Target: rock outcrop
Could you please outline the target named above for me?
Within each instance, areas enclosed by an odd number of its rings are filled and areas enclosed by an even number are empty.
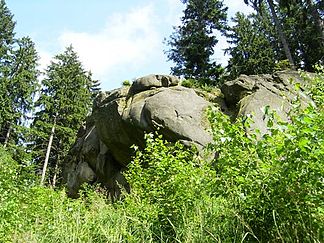
[[[269,106],[284,120],[288,120],[288,113],[291,108],[291,102],[298,93],[305,104],[312,102],[300,91],[295,91],[294,87],[291,82],[303,83],[297,72],[279,72],[272,75],[255,75],[251,76],[241,75],[238,79],[227,82],[223,85],[218,95],[180,86],[178,77],[168,75],[150,75],[138,79],[130,86],[106,92],[101,92],[95,100],[92,113],[80,129],[75,143],[66,159],[67,163],[64,174],[67,184],[68,193],[72,197],[76,197],[81,183],[99,181],[109,190],[112,195],[117,196],[120,192],[120,185],[128,190],[126,182],[122,172],[130,161],[133,154],[131,146],[135,144],[141,148],[144,146],[144,133],[157,131],[170,141],[179,141],[188,146],[194,145],[200,150],[213,140],[208,130],[209,126],[205,113],[207,106],[219,106],[223,112],[237,116],[253,114],[254,123],[251,127],[251,131],[258,129],[263,133],[267,133],[266,122],[263,111],[264,107]]]
[[[262,135],[267,132],[267,120],[264,113],[264,109],[268,106],[270,110],[275,111],[277,116],[284,121],[288,121],[289,119],[288,114],[292,107],[292,103],[298,95],[300,98],[301,102],[304,106],[312,101],[303,93],[304,81],[296,71],[284,71],[280,72],[277,72],[272,75],[250,75],[252,76],[242,75],[237,79],[225,83],[221,88],[226,104],[236,110],[236,117],[243,116],[251,114],[254,122],[249,129],[253,131],[258,129]],[[295,85],[298,82],[301,86],[301,90],[296,90]]]
[[[178,77],[166,75],[150,75],[138,79],[129,87],[124,87],[111,91],[100,93],[94,103],[93,112],[79,132],[77,141],[71,150],[67,159],[68,166],[65,170],[68,192],[71,197],[75,197],[81,184],[85,182],[100,181],[114,195],[119,193],[119,185],[128,187],[121,173],[130,161],[133,154],[131,146],[135,144],[140,147],[144,147],[144,133],[157,131],[170,141],[180,141],[189,146],[194,145],[201,149],[212,140],[211,135],[207,132],[208,126],[205,115],[206,108],[213,104],[198,95],[194,90],[180,86]]]

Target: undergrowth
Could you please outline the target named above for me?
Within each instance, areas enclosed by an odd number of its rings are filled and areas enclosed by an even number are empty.
[[[142,151],[136,149],[136,154],[125,175],[131,187],[131,193],[124,195],[123,200],[111,203],[93,187],[86,188],[79,199],[73,200],[67,197],[64,189],[55,189],[38,186],[28,167],[17,163],[4,149],[0,147],[0,242],[238,242],[324,242],[324,199],[323,195],[324,181],[324,169],[323,164],[324,152],[323,69],[315,77],[309,78],[309,95],[314,99],[314,104],[302,109],[297,100],[291,114],[291,122],[273,121],[273,116],[269,116],[268,133],[264,135],[256,134],[247,135],[245,131],[250,119],[242,119],[232,124],[229,118],[216,110],[210,109],[208,115],[212,126],[213,142],[207,149],[216,155],[214,160],[197,160],[196,153],[183,147],[180,143],[172,144],[165,141],[158,135],[150,134],[146,135],[146,148]]]

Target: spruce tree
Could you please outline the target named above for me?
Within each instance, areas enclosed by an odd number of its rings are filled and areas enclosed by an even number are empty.
[[[35,115],[35,119],[32,125],[33,132],[32,147],[35,163],[42,168],[42,177],[41,184],[47,178],[55,184],[63,159],[74,140],[77,131],[83,120],[89,112],[92,104],[91,91],[93,84],[90,73],[85,71],[76,53],[70,45],[62,54],[56,55],[51,63],[46,70],[46,76],[42,81],[42,87],[40,96],[36,103],[37,112]],[[50,173],[47,173],[49,167]]]
[[[15,22],[13,21],[13,17],[6,5],[4,0],[0,0],[0,5],[0,115],[0,142],[7,146],[10,141],[16,144],[20,135],[21,126],[26,120],[26,115],[31,112],[33,105],[33,97],[37,89],[37,82],[38,73],[37,66],[38,56],[33,42],[29,37],[25,37],[18,39],[15,38],[14,27],[15,29]]]
[[[277,57],[284,53],[287,60],[289,60],[291,67],[300,68],[307,71],[314,71],[314,65],[318,63],[324,63],[324,28],[323,13],[324,7],[322,1],[304,0],[279,0],[274,2],[273,0],[245,0],[245,3],[251,4],[261,17],[267,18],[267,12],[270,12],[272,18],[272,22],[276,28],[278,34],[273,34],[270,36],[272,40],[276,40],[282,46],[272,44]],[[279,58],[281,61],[283,58]]]
[[[92,79],[92,74],[93,73],[89,72],[89,77],[92,81],[92,84],[90,85],[90,89],[92,96],[91,94],[92,98],[92,100],[93,102],[95,98],[99,93],[101,89],[100,87],[100,83],[99,80]]]
[[[6,63],[6,58],[8,58],[8,51],[10,50],[11,46],[14,42],[14,40],[15,32],[14,34],[15,23],[13,20],[13,16],[7,6],[4,0],[0,0],[0,58],[1,68],[3,68]]]
[[[276,6],[273,0],[245,0],[243,1],[247,4],[251,4],[261,15],[262,7],[262,3],[267,3],[269,7],[274,24],[278,33],[279,38],[286,57],[288,60],[292,69],[295,69],[295,64],[290,47],[285,33],[282,26],[282,23],[279,18],[276,10]]]
[[[313,66],[318,63],[324,63],[324,34],[323,29],[324,25],[323,14],[323,10],[324,10],[319,1],[305,0],[288,0],[284,1],[279,1],[279,16],[283,24],[284,28],[290,37],[289,41],[294,52],[297,65],[307,71],[314,71]]]
[[[188,0],[182,2],[186,4],[184,15],[181,19],[181,25],[175,28],[175,32],[170,37],[166,44],[172,48],[166,51],[168,59],[174,62],[175,66],[171,68],[172,75],[173,74],[189,78],[196,79],[204,83],[207,82],[218,82],[223,70],[223,68],[212,59],[215,46],[218,42],[216,35],[215,36],[216,31],[222,30],[226,24],[227,8],[223,6],[223,2],[220,0]]]
[[[226,32],[227,41],[231,46],[224,51],[231,56],[227,68],[230,74],[230,78],[235,78],[241,74],[250,75],[264,73],[272,73],[275,67],[276,62],[280,61],[283,57],[277,45],[275,28],[271,23],[270,17],[266,9],[264,7],[262,17],[259,13],[251,14],[248,16],[238,12],[232,20],[234,24],[233,26],[228,28]]]
[[[0,0],[0,115],[0,142],[4,143],[6,136],[6,132],[8,128],[7,122],[11,120],[11,115],[12,113],[10,97],[8,95],[10,90],[8,90],[8,85],[10,84],[9,75],[11,71],[11,50],[14,43],[14,33],[15,23],[13,20],[13,16],[10,11],[7,7],[4,0]]]

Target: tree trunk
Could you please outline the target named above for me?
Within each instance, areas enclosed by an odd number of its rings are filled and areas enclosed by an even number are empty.
[[[59,158],[58,158],[55,164],[54,173],[54,174],[52,182],[52,187],[54,188],[56,185],[57,180],[57,176],[59,172],[59,165],[58,167],[59,162]]]
[[[53,189],[56,185],[58,176],[60,171],[59,169],[60,157],[60,153],[58,152],[57,155],[57,157],[55,165],[53,178],[52,183],[52,184]],[[58,151],[60,151],[61,151],[61,139],[58,143]]]
[[[312,16],[316,22],[316,26],[321,36],[322,41],[319,43],[322,43],[323,46],[324,38],[324,22],[321,18],[315,6],[314,5],[312,0],[308,0],[306,1],[309,8]]]
[[[283,46],[284,51],[287,58],[290,64],[292,69],[296,69],[295,66],[291,53],[286,37],[282,29],[277,15],[275,9],[273,0],[267,0],[268,3],[270,8],[271,14],[275,23],[275,25],[279,35],[279,37]]]
[[[6,148],[9,142],[10,134],[12,129],[12,125],[10,124],[8,129],[6,133],[6,135],[4,143],[4,148]]]
[[[50,136],[47,148],[45,159],[43,167],[41,181],[41,185],[45,184],[44,183],[46,172],[48,164],[48,160],[49,160],[50,153],[52,146],[53,139],[55,131],[56,119],[54,119],[54,122],[53,127],[52,127]]]

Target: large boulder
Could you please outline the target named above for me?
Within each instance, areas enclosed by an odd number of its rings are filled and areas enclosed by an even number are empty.
[[[153,74],[138,79],[133,83],[129,91],[130,96],[131,95],[154,88],[166,87],[175,86],[179,84],[179,80],[176,76],[168,75],[153,75]]]
[[[289,113],[292,107],[292,102],[296,99],[297,95],[300,99],[302,105],[305,106],[312,101],[302,92],[305,85],[304,81],[296,71],[280,71],[282,72],[277,72],[272,75],[250,75],[252,76],[243,75],[232,81],[226,82],[221,88],[222,92],[223,92],[226,104],[236,110],[235,117],[251,115],[253,122],[248,132],[254,132],[256,129],[260,131],[261,135],[267,133],[267,116],[265,110],[267,109],[272,112],[275,112],[279,119],[285,121],[289,121]],[[301,89],[296,89],[295,87],[296,83],[300,84]]]
[[[209,126],[204,113],[207,107],[213,104],[200,96],[192,89],[179,86],[179,78],[169,75],[150,75],[138,79],[129,87],[125,87],[107,92],[101,92],[95,100],[91,116],[87,118],[87,123],[83,126],[76,142],[67,158],[67,164],[65,176],[69,193],[73,197],[77,196],[77,192],[83,182],[90,182],[96,179],[104,185],[116,196],[120,193],[120,185],[127,188],[127,184],[121,173],[131,160],[133,153],[132,144],[143,148],[145,143],[144,138],[144,133],[157,131],[170,141],[179,141],[188,146],[196,146],[199,150],[213,140],[207,130]]]
[[[179,86],[176,87],[162,88],[155,92],[147,91],[140,94],[140,97],[136,97],[130,102],[123,115],[123,118],[128,128],[129,127],[139,128],[143,131],[155,131],[158,129],[161,134],[167,139],[171,141],[184,140],[191,142],[194,144],[204,146],[211,141],[211,136],[206,130],[207,126],[202,126],[205,119],[204,111],[211,104],[198,95],[191,89]]]
[[[94,102],[92,114],[87,118],[85,123],[80,129],[75,143],[66,159],[67,163],[64,176],[67,182],[68,191],[70,196],[75,197],[82,183],[98,181],[107,188],[114,197],[120,195],[120,185],[129,191],[127,183],[122,173],[132,158],[134,150],[130,147],[135,144],[142,149],[145,143],[144,138],[145,132],[153,132],[157,131],[170,141],[180,141],[187,146],[196,146],[200,152],[206,145],[212,141],[212,135],[208,132],[209,126],[205,112],[208,106],[218,106],[220,111],[233,116],[233,120],[239,116],[251,114],[254,121],[248,132],[252,132],[258,129],[263,134],[267,132],[266,119],[264,112],[266,107],[275,111],[282,120],[289,120],[289,112],[292,107],[292,102],[298,94],[303,104],[307,104],[312,101],[302,93],[302,89],[296,91],[294,87],[297,82],[303,85],[303,81],[297,72],[287,71],[285,72],[278,72],[272,75],[242,75],[235,80],[226,82],[219,90],[215,89],[211,92],[183,87],[179,85],[179,78],[169,75],[149,75],[138,79],[130,86],[106,92],[101,92]]]

